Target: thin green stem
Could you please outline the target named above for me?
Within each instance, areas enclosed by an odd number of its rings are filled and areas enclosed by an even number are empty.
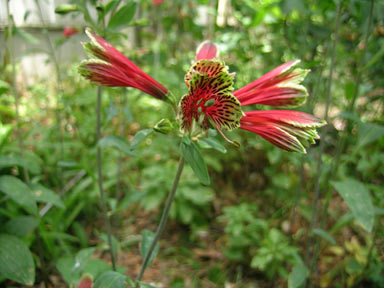
[[[144,259],[139,273],[136,280],[136,287],[138,288],[141,280],[147,267],[149,261],[157,243],[160,238],[163,231],[166,225],[170,210],[172,204],[176,193],[179,182],[181,177],[185,162],[184,156],[181,156],[179,162],[176,174],[170,192],[166,201],[164,209],[163,209],[161,218],[153,241]]]
[[[105,227],[107,233],[107,237],[109,249],[113,270],[116,271],[116,265],[115,256],[113,252],[112,243],[111,230],[111,226],[109,218],[107,212],[107,208],[106,204],[104,191],[103,187],[102,170],[102,154],[101,148],[98,144],[97,149],[97,162],[98,184],[101,201],[102,211],[104,219]],[[101,113],[102,91],[102,87],[97,87],[97,122],[96,124],[97,144],[101,138]]]
[[[122,152],[119,152],[119,155],[117,160],[116,183],[116,190],[115,197],[117,204],[121,196],[122,185],[121,180],[122,168],[123,160],[123,156]],[[119,129],[120,131],[120,137],[124,137],[125,134],[126,118],[123,113],[123,109],[125,106],[127,101],[126,100],[126,91],[127,91],[124,87],[120,95],[121,102],[120,100],[120,115],[122,115],[122,118]],[[114,231],[117,232],[119,224],[120,219],[120,215],[119,211],[116,211],[113,218],[113,223]]]
[[[339,165],[340,161],[340,157],[344,148],[348,134],[348,127],[344,131],[343,136],[339,139],[338,148],[336,155],[333,162],[331,166],[330,172],[326,174],[324,185],[324,192],[326,195],[324,206],[322,212],[322,216],[321,220],[320,227],[324,227],[326,223],[327,216],[327,212],[329,207],[332,196],[332,191],[329,187],[329,182],[331,178],[335,175],[336,170]],[[355,86],[353,99],[351,101],[347,111],[353,112],[355,104],[358,94],[364,63],[366,48],[367,47],[370,29],[371,29],[374,4],[374,0],[371,1],[369,16],[367,29],[365,32],[364,42],[365,44],[364,49],[361,56],[358,68],[358,72],[355,79]],[[315,247],[313,255],[312,266],[316,263],[319,255],[322,239],[319,239]]]
[[[307,239],[306,248],[305,261],[307,265],[310,265],[311,251],[314,239],[312,233],[312,231],[316,225],[317,221],[318,204],[320,196],[320,178],[323,164],[322,160],[322,156],[324,152],[325,144],[325,138],[327,134],[328,130],[326,125],[322,131],[321,136],[322,141],[320,143],[319,153],[317,165],[317,172],[315,188],[315,193],[312,208],[312,215],[309,230],[309,235]],[[341,14],[342,1],[340,0],[337,6],[337,12],[335,28],[335,35],[333,40],[333,44],[331,57],[330,70],[329,74],[328,81],[325,112],[324,113],[324,119],[328,122],[328,114],[331,101],[331,96],[333,77],[334,70],[336,58],[336,53],[338,44],[340,23],[341,21]],[[310,270],[310,277],[312,277],[313,265],[311,265]],[[309,280],[309,285],[305,285],[308,287],[311,287],[313,282],[314,281]]]

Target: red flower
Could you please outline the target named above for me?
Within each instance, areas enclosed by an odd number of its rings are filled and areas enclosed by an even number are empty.
[[[78,285],[78,288],[92,288],[93,286],[93,280],[91,275],[90,274],[86,274],[86,275],[82,277]]]
[[[86,33],[92,42],[82,43],[86,51],[92,58],[84,61],[80,64],[79,69],[80,74],[86,78],[100,85],[114,87],[132,87],[140,90],[156,98],[163,100],[172,100],[170,93],[167,88],[166,88],[143,71],[131,61],[102,38],[98,36],[91,30],[87,28]]]
[[[305,87],[300,84],[309,71],[294,67],[299,61],[291,61],[281,65],[253,82],[232,93],[234,74],[230,74],[224,62],[217,60],[217,48],[211,43],[205,43],[199,47],[196,58],[197,62],[192,66],[184,78],[189,88],[189,93],[183,97],[180,103],[182,123],[182,128],[192,134],[197,129],[207,130],[212,123],[228,142],[236,144],[225,137],[221,130],[229,131],[238,128],[250,131],[259,135],[276,146],[287,151],[292,151],[306,153],[305,146],[315,142],[319,137],[315,129],[322,126],[326,123],[312,115],[301,112],[281,110],[258,111],[242,112],[241,107],[254,104],[260,104],[277,107],[298,106],[304,103],[308,95]]]
[[[164,1],[162,0],[153,0],[152,3],[154,5],[160,5],[164,3]]]
[[[73,35],[78,33],[78,30],[76,28],[66,27],[64,28],[62,33],[64,37],[69,37]]]

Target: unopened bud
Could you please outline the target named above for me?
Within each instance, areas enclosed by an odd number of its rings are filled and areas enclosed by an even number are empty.
[[[55,9],[55,13],[60,14],[67,14],[73,12],[80,11],[80,7],[78,5],[72,4],[64,4],[57,6]]]
[[[173,126],[169,119],[162,119],[154,126],[153,130],[155,130],[155,131],[163,134],[167,134],[171,132],[173,130]]]

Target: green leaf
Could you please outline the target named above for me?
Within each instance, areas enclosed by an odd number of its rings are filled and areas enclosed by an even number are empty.
[[[110,20],[108,24],[108,28],[111,29],[115,29],[120,28],[125,25],[129,24],[132,20],[135,14],[136,10],[136,2],[132,1],[130,1],[130,2],[121,8],[114,14],[112,15]]]
[[[49,203],[56,206],[64,209],[65,207],[63,201],[62,201],[57,193],[39,184],[31,184],[30,187],[32,191],[34,199],[38,202]]]
[[[0,155],[0,169],[12,167],[17,166],[22,167],[26,169],[33,174],[40,174],[41,172],[41,168],[39,164],[31,159],[26,158],[18,155]]]
[[[104,273],[97,278],[94,284],[93,288],[121,288],[125,287],[124,283],[125,283],[126,276],[123,275],[117,272],[110,271]]]
[[[143,142],[146,137],[150,135],[153,131],[153,129],[145,129],[136,133],[132,141],[131,142],[131,150],[133,150],[142,142]]]
[[[60,258],[59,258],[56,263],[56,268],[59,272],[66,283],[70,285],[71,284],[76,280],[75,274],[72,269],[75,264],[75,260],[73,256],[68,256]]]
[[[156,234],[151,231],[147,230],[143,230],[142,233],[141,252],[143,258],[143,260],[149,251],[149,249],[154,239],[155,235]],[[159,249],[159,246],[157,242],[150,258],[148,262],[147,267],[150,266],[153,261],[156,257]]]
[[[31,34],[27,32],[22,29],[14,27],[15,36],[16,35],[17,35],[27,42],[31,44],[39,44],[39,42],[38,38],[37,38]]]
[[[8,91],[9,89],[9,84],[6,82],[2,80],[0,80],[0,95],[1,95]],[[1,122],[0,124],[1,126]]]
[[[357,143],[358,148],[356,149],[358,149],[366,145],[371,143],[384,136],[384,126],[379,125],[371,123],[361,123],[360,126],[358,136],[358,145]]]
[[[122,138],[117,136],[112,135],[108,135],[99,140],[99,146],[104,148],[105,147],[112,147],[116,148],[122,152],[128,155],[134,156],[134,154],[131,150],[131,148],[127,142]]]
[[[29,249],[26,244],[14,236],[5,234],[0,234],[0,270],[2,275],[8,279],[15,281],[24,285],[30,286],[34,284],[35,276],[35,267],[31,253]]]
[[[313,229],[313,233],[321,237],[326,240],[333,245],[336,245],[336,242],[332,235],[327,232],[326,231],[322,229],[319,229],[315,228],[317,229]]]
[[[26,235],[32,231],[36,228],[39,222],[37,218],[30,216],[21,216],[16,218],[15,218],[8,221],[5,225],[5,231],[10,234],[21,237]]]
[[[17,178],[12,176],[5,175],[0,177],[0,191],[6,194],[13,200],[21,206],[27,211],[32,214],[37,214],[37,207],[34,196],[31,189],[23,182]]]
[[[210,180],[207,168],[204,160],[199,150],[195,144],[188,138],[184,136],[181,143],[181,151],[184,156],[184,157],[187,162],[191,167],[195,174],[203,185],[210,185]]]
[[[304,282],[307,277],[308,271],[308,269],[302,264],[296,264],[293,268],[291,273],[289,274],[288,285],[289,288],[296,288],[301,286]]]
[[[219,141],[214,138],[208,137],[209,138],[205,138],[201,139],[198,143],[200,144],[201,142],[204,146],[204,143],[206,146],[201,148],[209,147],[207,148],[212,148],[222,153],[226,153],[227,151],[227,150]]]
[[[370,193],[363,183],[349,178],[347,178],[342,181],[337,182],[332,180],[331,183],[341,196],[346,202],[350,208],[357,221],[361,224],[363,228],[369,232],[371,232],[373,227],[374,221],[374,214],[373,205],[371,199]]]

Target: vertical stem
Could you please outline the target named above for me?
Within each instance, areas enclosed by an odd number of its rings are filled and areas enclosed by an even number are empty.
[[[327,215],[328,208],[332,197],[332,191],[329,187],[329,182],[331,178],[335,173],[340,161],[340,157],[344,149],[344,148],[348,134],[348,127],[346,127],[343,133],[343,136],[339,139],[338,148],[337,152],[331,167],[330,172],[326,175],[324,191],[326,195],[324,206],[322,212],[322,216],[320,226],[324,227],[326,223]],[[363,68],[366,49],[368,43],[369,33],[371,28],[374,4],[374,0],[371,1],[369,16],[367,29],[365,32],[364,42],[365,44],[364,49],[361,56],[358,68],[358,72],[355,79],[355,84],[356,82],[353,98],[350,103],[348,110],[349,112],[353,112],[356,99],[357,99],[359,88],[361,80],[361,75]],[[312,263],[315,264],[319,255],[320,248],[322,240],[323,239],[319,239],[317,244],[314,250]]]
[[[105,227],[107,234],[109,250],[110,253],[113,270],[116,271],[116,267],[115,256],[113,252],[112,243],[111,231],[111,227],[109,218],[107,214],[107,209],[103,187],[102,170],[102,157],[101,148],[98,144],[97,149],[97,162],[98,184],[101,201],[102,211],[104,218]],[[97,87],[97,122],[96,124],[97,144],[101,138],[101,113],[102,91],[102,87]]]
[[[15,105],[16,131],[16,135],[18,142],[21,157],[24,157],[24,146],[23,137],[21,133],[20,124],[19,99],[19,97],[16,82],[16,68],[14,52],[13,31],[14,24],[13,19],[11,15],[9,4],[10,0],[6,0],[6,6],[8,18],[8,25],[9,49],[10,59],[12,66],[12,87],[15,101]],[[39,256],[44,284],[44,287],[48,288],[48,277],[42,249],[41,245],[39,229],[35,230],[35,234],[37,245],[37,251]],[[27,184],[30,184],[30,180],[29,175],[27,169],[23,167],[24,178]]]
[[[141,269],[138,276],[136,280],[136,287],[139,287],[139,282],[140,282],[147,267],[147,265],[155,247],[166,225],[170,210],[171,206],[173,202],[182,173],[184,167],[185,161],[184,157],[181,155],[179,162],[176,174],[170,192],[166,201],[165,206],[163,210],[159,225],[156,232],[153,242],[152,242],[148,252],[145,257],[142,264]]]
[[[117,181],[116,186],[116,191],[115,198],[117,202],[118,202],[121,196],[121,178],[122,168],[123,156],[121,152],[119,152],[119,154],[117,162],[116,181]],[[124,116],[123,114],[119,129],[120,131],[120,136],[124,138],[126,121]],[[119,224],[120,217],[119,212],[115,212],[113,224],[115,232],[117,232]],[[120,104],[121,108],[121,113],[126,103],[126,88],[123,88],[122,91]]]
[[[327,126],[325,126],[321,134],[321,138],[319,156],[317,164],[317,172],[315,188],[315,193],[312,208],[312,214],[311,221],[308,233],[309,233],[307,240],[305,260],[306,264],[309,265],[312,245],[314,240],[312,235],[312,231],[316,225],[317,219],[318,202],[320,197],[320,179],[322,167],[323,165],[322,160],[322,156],[324,152],[325,144],[325,137],[328,131]],[[337,12],[335,30],[335,37],[333,41],[333,45],[332,50],[329,76],[328,81],[325,112],[324,113],[324,119],[328,122],[328,113],[330,105],[331,99],[331,95],[333,76],[334,69],[335,65],[337,45],[338,45],[340,23],[341,21],[341,14],[342,0],[339,0],[337,7]],[[309,287],[313,286],[312,285],[312,281],[309,281]],[[310,273],[310,278],[313,270],[311,266]]]

